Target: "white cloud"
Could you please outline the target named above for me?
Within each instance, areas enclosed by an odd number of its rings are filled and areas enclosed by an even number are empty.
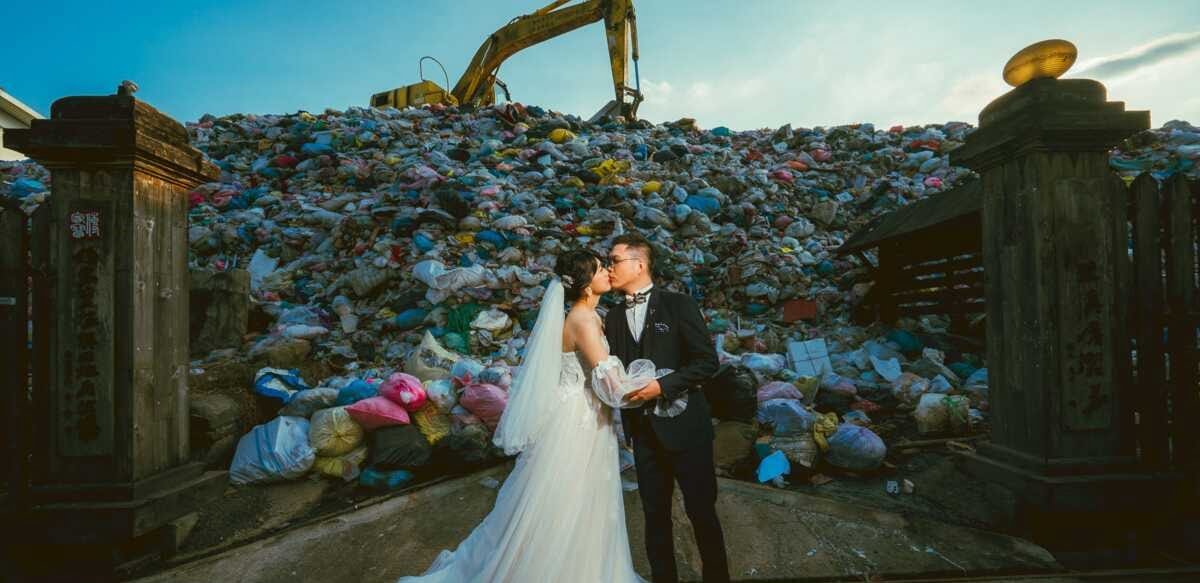
[[[644,99],[643,106],[664,106],[669,104],[673,91],[671,84],[665,81],[658,82],[647,79],[641,82],[641,89]]]
[[[1093,78],[1104,81],[1117,82],[1153,73],[1156,68],[1179,59],[1195,59],[1200,56],[1200,31],[1195,32],[1172,34],[1148,42],[1117,54],[1096,58],[1080,64],[1070,76]]]

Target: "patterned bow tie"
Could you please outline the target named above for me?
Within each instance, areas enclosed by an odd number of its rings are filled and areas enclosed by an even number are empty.
[[[630,296],[625,296],[625,303],[627,307],[632,307],[647,301],[651,291],[646,291]]]

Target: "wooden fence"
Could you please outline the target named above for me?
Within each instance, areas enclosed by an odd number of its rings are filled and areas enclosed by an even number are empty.
[[[1128,368],[1132,375],[1125,401],[1131,405],[1139,462],[1149,469],[1187,469],[1200,467],[1200,344],[1197,340],[1200,329],[1200,182],[1188,182],[1181,174],[1159,184],[1150,174],[1142,174],[1125,189],[1129,214],[1127,226],[1129,261],[1121,270],[1123,297],[1129,317],[1127,342],[1117,344],[1131,347]],[[929,199],[901,209],[853,237],[841,252],[858,253],[877,246],[879,262],[874,275],[876,282],[871,298],[880,321],[893,322],[896,317],[929,314],[963,315],[985,313],[984,278],[979,192],[970,186]],[[935,211],[933,204],[953,203],[957,209]]]
[[[1142,174],[1128,188],[1130,213],[1128,227],[1131,243],[1131,269],[1125,271],[1128,307],[1131,321],[1129,326],[1133,379],[1127,399],[1134,405],[1138,456],[1141,462],[1151,468],[1191,469],[1196,467],[1200,446],[1200,401],[1198,397],[1200,377],[1197,373],[1197,329],[1200,324],[1200,296],[1197,291],[1200,268],[1197,263],[1198,224],[1200,220],[1200,183],[1190,183],[1178,174],[1160,185],[1149,174]]]

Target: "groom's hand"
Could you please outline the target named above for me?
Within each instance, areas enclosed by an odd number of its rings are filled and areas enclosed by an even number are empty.
[[[651,382],[630,396],[629,400],[633,402],[643,402],[655,399],[662,395],[662,390],[658,380],[652,380]]]

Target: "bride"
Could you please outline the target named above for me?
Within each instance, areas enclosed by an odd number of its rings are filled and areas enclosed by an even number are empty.
[[[494,443],[510,455],[519,453],[514,468],[501,487],[493,509],[455,551],[443,551],[422,576],[400,578],[399,583],[501,582],[524,583],[645,583],[633,569],[628,540],[618,458],[618,442],[613,422],[614,412],[593,393],[593,385],[611,393],[619,393],[624,368],[609,352],[596,309],[600,296],[611,288],[608,271],[599,255],[585,250],[570,251],[557,260],[557,277],[546,289],[536,323],[527,343],[524,362],[510,389],[509,401],[495,433]],[[564,317],[564,300],[570,305]]]

